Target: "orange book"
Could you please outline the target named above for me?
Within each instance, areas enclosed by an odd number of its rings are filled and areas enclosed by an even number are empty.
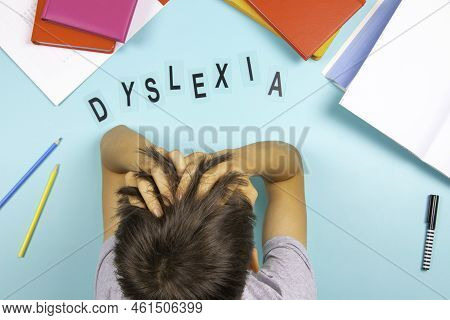
[[[253,6],[260,14],[302,57],[305,60],[309,59],[322,45],[340,29],[342,25],[360,9],[364,4],[366,0],[285,0],[281,1],[269,0],[248,0],[249,4]]]
[[[45,5],[45,0],[38,0],[34,24],[31,41],[36,44],[81,50],[91,51],[105,53],[113,53],[115,46],[115,41],[110,39],[83,31],[46,21],[41,20],[42,11]]]

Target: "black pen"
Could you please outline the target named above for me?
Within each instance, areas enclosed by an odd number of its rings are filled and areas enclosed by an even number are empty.
[[[428,227],[427,231],[424,251],[422,269],[425,270],[429,270],[431,265],[431,259],[433,247],[434,238],[435,234],[435,230],[437,215],[439,196],[437,195],[429,195],[428,222]]]

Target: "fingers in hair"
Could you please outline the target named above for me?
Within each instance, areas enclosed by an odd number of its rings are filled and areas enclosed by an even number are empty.
[[[161,206],[154,189],[153,185],[147,179],[141,178],[137,178],[137,187],[142,196],[149,211],[153,213],[156,217],[161,217],[163,212]]]
[[[173,194],[172,192],[173,188],[166,174],[161,166],[154,166],[151,170],[151,175],[153,178],[157,186],[158,190],[162,197],[162,198],[166,205],[170,205],[170,203],[173,203]]]
[[[131,172],[129,172],[125,174],[125,185],[128,187],[133,187],[137,188],[138,186],[137,180],[135,176],[135,173]],[[135,196],[128,196],[128,200],[132,206],[140,207],[141,208],[145,209],[146,207],[145,203],[143,203],[139,197]]]
[[[181,176],[179,184],[178,184],[175,196],[177,199],[181,199],[185,193],[187,189],[190,184],[198,166],[198,163],[207,157],[205,153],[199,152],[194,152],[185,157],[185,161],[186,167],[184,171],[182,176]]]
[[[242,185],[237,188],[240,192],[246,196],[252,205],[253,207],[255,203],[258,196],[258,192],[251,182],[248,176],[244,176],[243,179],[247,182],[246,185]]]
[[[184,155],[178,150],[173,150],[167,154],[167,157],[171,160],[175,167],[178,175],[181,178],[186,168],[186,163]]]
[[[200,181],[200,182],[197,193],[199,197],[203,197],[215,184],[219,179],[229,172],[229,166],[228,162],[223,162],[204,173]]]

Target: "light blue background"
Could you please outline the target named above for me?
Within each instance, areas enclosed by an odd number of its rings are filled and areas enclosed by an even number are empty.
[[[119,110],[119,85],[115,79],[138,78],[150,72],[159,72],[162,81],[164,64],[167,60],[182,60],[185,70],[204,68],[208,72],[210,87],[216,79],[212,71],[214,59],[232,59],[233,94],[212,93],[206,103],[194,103],[188,90],[181,96],[166,96],[163,109],[194,129],[196,137],[201,126],[262,126],[298,101],[303,101],[268,125],[282,128],[285,134],[284,140],[289,141],[289,128],[296,128],[296,141],[305,127],[310,129],[301,149],[308,171],[306,178],[309,241],[308,248],[315,271],[320,299],[439,299],[450,296],[450,181],[383,135],[338,105],[342,92],[328,82],[321,74],[324,67],[374,3],[370,1],[344,27],[322,60],[305,62],[284,42],[219,0],[174,0],[124,47],[59,107],[54,107],[40,91],[4,53],[0,51],[0,146],[0,195],[4,195],[32,163],[59,136],[65,137],[63,143],[0,212],[0,298],[21,299],[75,299],[93,298],[93,285],[97,258],[101,243],[101,178],[98,147],[101,136],[107,128],[96,126],[84,100],[97,90],[106,98],[115,119],[110,125],[123,123],[135,128],[141,125],[155,126],[160,132],[159,144],[167,148],[174,148],[173,133],[181,124],[174,118],[141,100],[139,113],[124,113]],[[430,193],[440,194],[441,198],[432,268],[428,273],[420,270],[424,238],[427,197]],[[15,258],[51,170],[56,163],[62,163],[60,172],[25,259]],[[265,97],[267,74],[274,65],[288,70],[288,88],[286,100],[278,103]],[[250,89],[242,84],[238,56],[244,51],[257,51],[262,83]],[[256,137],[244,141],[236,134],[230,142],[222,133],[213,145],[217,149],[229,146],[237,146],[260,139]],[[257,205],[259,220],[256,232],[258,239],[265,200],[261,197]],[[183,147],[199,148],[198,141],[180,140]],[[170,128],[163,141],[164,126]],[[256,182],[262,194],[261,181]]]

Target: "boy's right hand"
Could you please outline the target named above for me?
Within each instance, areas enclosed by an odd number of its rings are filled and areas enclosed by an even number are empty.
[[[162,215],[163,211],[160,203],[155,193],[153,185],[146,179],[137,177],[135,172],[128,172],[125,176],[125,181],[127,186],[139,188],[138,189],[145,203],[143,203],[139,198],[130,196],[129,200],[132,205],[143,208],[147,207],[150,211],[158,217]],[[164,198],[171,202],[173,201],[173,195],[170,190],[168,178],[158,163],[151,161],[146,163],[145,162],[143,169],[152,176],[160,193],[164,196]],[[180,151],[176,150],[169,152],[161,148],[157,148],[158,152],[171,160],[175,167],[180,178],[182,177],[186,168],[185,157]]]

